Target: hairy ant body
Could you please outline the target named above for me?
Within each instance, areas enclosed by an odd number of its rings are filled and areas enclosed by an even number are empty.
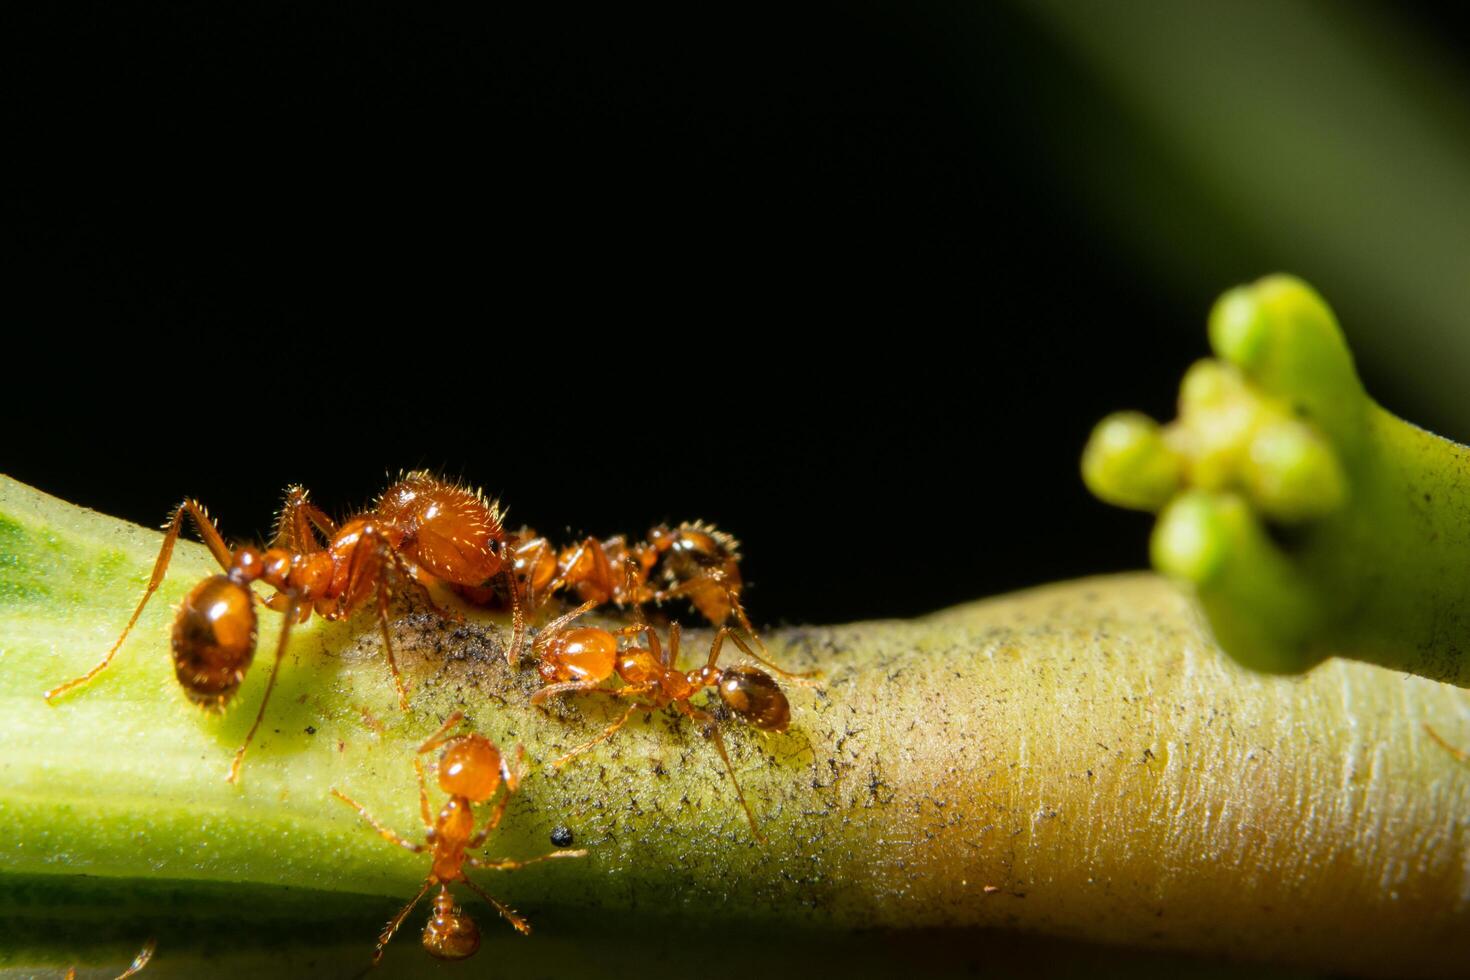
[[[560,850],[525,861],[479,859],[467,853],[480,847],[501,821],[510,798],[519,788],[521,749],[517,750],[517,768],[510,768],[493,742],[478,734],[449,737],[449,731],[464,719],[457,711],[419,749],[413,761],[419,785],[421,815],[425,830],[425,843],[412,843],[379,822],[361,805],[333,787],[332,794],[351,807],[385,840],[417,854],[430,851],[432,858],[430,871],[417,895],[389,922],[379,937],[373,958],[374,967],[381,961],[385,948],[408,915],[430,889],[438,884],[433,913],[422,932],[422,945],[435,958],[454,960],[468,958],[480,948],[479,930],[471,917],[455,905],[448,885],[461,881],[492,906],[520,933],[529,935],[531,928],[524,918],[477,886],[464,872],[464,867],[511,870],[544,860],[585,856],[586,850]],[[444,745],[437,768],[437,784],[449,797],[435,820],[431,816],[422,764],[417,757]],[[505,790],[482,829],[476,831],[472,805],[489,801],[504,784]]]
[[[408,709],[407,692],[394,657],[388,621],[389,576],[396,573],[421,588],[433,580],[480,586],[499,575],[510,576],[503,554],[505,538],[499,508],[476,492],[439,480],[424,472],[410,472],[391,485],[370,508],[339,526],[309,500],[305,488],[289,487],[272,546],[263,552],[247,545],[230,550],[202,505],[188,498],[174,509],[147,588],[117,642],[89,672],[44,693],[48,703],[92,680],[109,665],[165,576],[186,513],[224,573],[205,578],[187,594],[176,614],[171,638],[175,675],[190,700],[206,709],[221,710],[231,701],[253,659],[256,643],[255,600],[284,615],[276,655],[257,717],[233,761],[228,781],[236,781],[245,753],[262,720],[292,626],[315,613],[327,619],[343,620],[371,601],[375,602],[387,659],[402,708]],[[275,594],[263,599],[249,587],[257,579],[275,588]],[[515,634],[508,655],[513,658],[523,629],[517,602]]]
[[[156,951],[156,940],[149,939],[122,974],[118,976],[115,980],[124,980],[135,975],[147,966]],[[69,967],[65,975],[65,980],[76,980],[77,972],[75,967]]]
[[[753,666],[718,667],[724,639],[730,638],[742,651],[784,675],[794,677],[763,658],[726,626],[716,632],[704,667],[687,671],[677,669],[681,631],[678,623],[671,624],[666,652],[654,627],[644,623],[611,630],[593,627],[571,627],[571,622],[597,605],[591,598],[579,608],[551,622],[536,638],[533,649],[539,656],[538,670],[547,685],[531,697],[536,705],[555,695],[571,693],[593,693],[635,699],[618,719],[596,737],[570,751],[552,763],[558,769],[579,754],[612,737],[636,711],[670,707],[706,727],[726,767],[757,841],[766,841],[741,790],[714,715],[693,706],[690,699],[712,686],[726,706],[739,718],[763,732],[782,733],[788,728],[790,717],[789,701],[772,676]],[[620,647],[620,640],[642,633],[647,645]],[[615,674],[623,685],[612,689],[602,685]]]

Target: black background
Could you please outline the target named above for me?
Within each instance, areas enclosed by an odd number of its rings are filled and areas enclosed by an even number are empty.
[[[709,518],[744,539],[751,611],[758,621],[824,621],[915,614],[1000,590],[1146,564],[1147,519],[1093,502],[1077,477],[1077,457],[1093,422],[1117,406],[1169,416],[1179,373],[1205,351],[1204,318],[1215,291],[1171,290],[1095,223],[1064,177],[1075,167],[1044,111],[1059,98],[1106,115],[1106,99],[1059,57],[1027,18],[1006,5],[820,4],[629,9],[252,2],[38,13],[14,32],[16,155],[26,173],[5,192],[16,302],[0,469],[56,495],[142,523],[155,523],[185,493],[206,501],[231,537],[263,536],[285,484],[301,481],[333,512],[366,502],[398,468],[425,466],[482,485],[545,534],[639,532],[657,520]],[[1235,282],[1273,270],[1242,265]]]

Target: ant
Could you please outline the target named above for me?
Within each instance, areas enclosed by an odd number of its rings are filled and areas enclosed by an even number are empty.
[[[742,583],[738,539],[714,526],[698,521],[681,523],[674,529],[662,524],[651,529],[643,541],[630,544],[623,534],[603,540],[590,537],[555,554],[546,539],[525,528],[512,544],[516,577],[529,605],[562,590],[571,590],[583,601],[639,606],[684,597],[713,625],[721,628],[733,617],[752,639],[765,650],[741,602]]]
[[[417,854],[429,851],[433,856],[430,871],[417,895],[388,923],[378,938],[372,965],[379,965],[387,945],[408,915],[433,885],[438,885],[433,912],[422,933],[422,944],[429,953],[438,959],[455,960],[471,957],[481,945],[478,928],[471,917],[455,904],[448,885],[461,881],[492,906],[522,935],[532,931],[525,919],[476,885],[464,872],[465,866],[508,871],[546,860],[586,856],[586,850],[558,850],[530,860],[482,860],[466,853],[480,847],[501,821],[510,798],[519,787],[523,749],[518,746],[516,768],[509,767],[494,742],[477,733],[451,737],[448,732],[463,720],[462,712],[455,712],[418,749],[413,762],[418,780],[422,820],[426,831],[424,843],[412,843],[379,822],[361,805],[333,787],[332,794],[351,807],[385,840]],[[418,757],[443,745],[437,768],[437,784],[449,797],[436,820],[431,818],[423,767]],[[505,790],[483,828],[476,832],[472,806],[490,800],[503,783]]]
[[[763,732],[783,733],[790,723],[790,704],[772,676],[753,666],[718,667],[718,660],[726,637],[732,640],[742,651],[787,677],[796,677],[758,656],[739,636],[724,626],[715,634],[705,666],[685,672],[677,669],[681,632],[677,621],[670,626],[667,652],[661,646],[656,628],[643,622],[613,630],[591,627],[569,628],[572,621],[599,604],[591,599],[575,610],[550,622],[533,643],[533,651],[539,655],[538,669],[546,685],[531,697],[537,705],[558,694],[592,693],[637,699],[602,733],[554,761],[553,766],[559,769],[579,754],[612,737],[636,711],[671,707],[702,725],[714,740],[757,841],[767,842],[740,787],[714,715],[691,705],[691,699],[702,690],[713,686],[724,703],[736,716]],[[618,649],[621,638],[644,634],[647,645]],[[608,688],[601,685],[615,674],[623,681],[622,687]]]
[[[132,961],[128,968],[115,979],[124,980],[135,975],[147,966],[156,951],[156,940],[149,939]],[[69,967],[65,976],[65,980],[76,980],[77,972],[76,967]]]
[[[255,655],[257,622],[254,601],[284,615],[276,655],[255,721],[233,760],[228,781],[236,782],[245,753],[263,718],[292,627],[315,612],[327,620],[345,619],[370,601],[375,601],[385,652],[402,709],[408,710],[407,692],[395,660],[388,619],[391,572],[418,586],[434,609],[425,585],[435,580],[477,585],[510,573],[504,555],[505,538],[499,506],[477,492],[436,479],[425,471],[404,474],[366,510],[339,526],[308,499],[308,492],[298,485],[288,488],[272,545],[262,553],[251,545],[230,550],[202,504],[187,498],[174,509],[145,592],[119,638],[101,661],[86,673],[44,693],[49,703],[92,680],[109,665],[165,576],[186,513],[223,572],[205,579],[188,592],[175,616],[171,642],[175,674],[188,699],[208,710],[221,710],[231,701]],[[514,606],[514,635],[507,656],[514,660],[524,628],[518,602]],[[275,588],[274,594],[264,599],[249,588],[257,579]]]

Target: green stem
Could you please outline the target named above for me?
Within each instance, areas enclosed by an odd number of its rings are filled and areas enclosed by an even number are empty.
[[[1160,511],[1152,548],[1155,567],[1193,586],[1223,649],[1253,669],[1287,672],[1304,670],[1331,656],[1347,657],[1470,687],[1470,449],[1417,428],[1382,409],[1364,393],[1336,320],[1321,299],[1300,281],[1279,275],[1225,294],[1210,317],[1210,340],[1220,360],[1201,362],[1189,371],[1181,388],[1179,420],[1161,429],[1135,413],[1120,413],[1099,424],[1083,456],[1083,476],[1097,496],[1121,506]]]
[[[223,950],[283,918],[367,958],[382,920],[424,877],[425,859],[385,844],[327,792],[341,787],[402,833],[419,834],[411,750],[454,708],[503,746],[525,743],[531,771],[488,852],[493,857],[543,854],[552,828],[567,825],[590,856],[480,879],[532,920],[538,934],[521,941],[472,900],[488,942],[530,951],[584,939],[588,967],[635,973],[656,948],[684,964],[692,935],[751,953],[773,932],[826,948],[834,930],[1001,927],[1099,942],[1392,974],[1466,969],[1470,773],[1423,734],[1424,721],[1452,740],[1470,742],[1463,692],[1344,662],[1295,682],[1246,674],[1219,658],[1174,589],[1152,575],[1123,576],[1052,586],[915,620],[786,630],[770,636],[774,654],[793,668],[824,671],[820,688],[791,688],[792,730],[770,738],[732,724],[725,729],[735,769],[771,843],[756,845],[712,747],[681,718],[636,718],[625,731],[557,774],[543,764],[602,729],[617,706],[586,698],[544,712],[529,705],[535,671],[510,672],[501,655],[504,623],[475,615],[462,626],[412,611],[393,624],[414,706],[399,712],[370,617],[300,630],[239,787],[223,779],[266,683],[261,664],[250,673],[233,712],[216,719],[191,707],[176,687],[166,652],[169,604],[211,567],[201,547],[182,544],[161,594],[107,673],[54,707],[40,693],[93,663],[126,619],[151,565],[159,537],[0,480],[0,834],[0,950],[32,947],[65,921],[95,929],[120,918],[107,890],[165,889],[126,918],[127,936],[109,935],[122,962],[150,931],[161,938],[156,971],[187,950],[182,928]],[[415,916],[395,944],[389,963],[421,964]],[[260,646],[269,651],[277,617],[264,617]]]

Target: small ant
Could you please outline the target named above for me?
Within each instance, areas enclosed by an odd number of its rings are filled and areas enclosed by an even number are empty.
[[[547,540],[526,528],[512,542],[516,578],[528,602],[531,606],[561,590],[571,590],[583,601],[639,606],[684,597],[714,626],[722,627],[733,617],[756,643],[765,649],[740,600],[743,583],[739,569],[739,543],[733,536],[701,521],[680,523],[675,529],[662,524],[648,531],[646,540],[630,544],[624,535],[601,540],[590,537],[555,554]]]
[[[591,693],[637,699],[601,734],[555,760],[554,767],[558,769],[579,754],[612,737],[639,710],[656,710],[669,706],[704,726],[721,756],[757,841],[767,842],[740,787],[714,715],[693,706],[690,700],[702,690],[713,686],[727,707],[738,717],[763,732],[783,733],[790,723],[789,701],[772,677],[758,668],[743,665],[721,669],[717,664],[725,638],[730,638],[743,652],[785,676],[798,678],[760,657],[739,636],[724,626],[715,635],[704,667],[685,672],[677,669],[681,630],[677,622],[670,625],[668,652],[663,650],[655,627],[644,623],[611,630],[592,627],[570,628],[571,622],[598,604],[590,599],[579,608],[549,623],[536,638],[533,649],[539,656],[538,670],[547,685],[531,696],[536,705],[559,693]],[[647,647],[633,646],[619,650],[619,639],[641,633],[646,636]],[[608,688],[601,685],[615,674],[623,681],[622,687]]]
[[[419,747],[413,760],[419,787],[422,820],[426,830],[424,843],[412,843],[379,822],[361,805],[333,787],[332,794],[351,807],[385,840],[417,854],[431,851],[431,869],[420,891],[387,925],[378,938],[372,965],[380,963],[386,946],[411,911],[435,884],[440,888],[433,900],[434,910],[423,931],[421,944],[434,957],[454,961],[472,956],[480,946],[479,930],[471,917],[455,905],[448,885],[460,881],[490,904],[520,933],[529,934],[532,928],[520,915],[481,889],[464,872],[465,867],[510,871],[545,860],[586,856],[586,850],[558,850],[529,860],[482,860],[466,853],[480,847],[501,821],[510,798],[519,789],[522,748],[517,748],[517,768],[509,767],[495,744],[479,733],[451,737],[448,732],[463,720],[462,712],[454,712],[439,730]],[[423,767],[418,757],[444,745],[437,767],[437,784],[449,797],[436,820],[431,818]],[[473,804],[487,802],[504,783],[505,790],[483,828],[476,833]]]
[[[128,968],[115,979],[124,980],[135,975],[145,968],[152,958],[156,950],[156,940],[149,939],[132,961]],[[65,980],[76,980],[77,972],[76,967],[69,967],[65,976]]]
[[[103,659],[88,672],[44,693],[48,703],[92,680],[109,665],[165,576],[186,513],[224,573],[208,577],[189,592],[177,611],[171,636],[175,674],[188,699],[209,710],[222,710],[233,697],[254,657],[257,629],[254,601],[284,615],[275,659],[255,721],[233,760],[228,780],[236,781],[246,751],[263,718],[293,624],[304,621],[314,612],[329,620],[343,620],[374,599],[389,667],[402,709],[408,709],[407,692],[395,660],[388,621],[390,571],[417,585],[428,599],[426,584],[435,580],[476,586],[510,573],[504,555],[505,536],[498,505],[477,493],[417,471],[405,474],[379,497],[372,507],[339,526],[309,500],[307,491],[298,485],[288,489],[272,545],[263,553],[251,546],[229,549],[203,505],[187,498],[174,509],[148,585],[125,629]],[[515,633],[507,657],[514,659],[523,630],[519,604],[515,603]],[[275,588],[275,594],[263,599],[249,587],[257,579]]]

